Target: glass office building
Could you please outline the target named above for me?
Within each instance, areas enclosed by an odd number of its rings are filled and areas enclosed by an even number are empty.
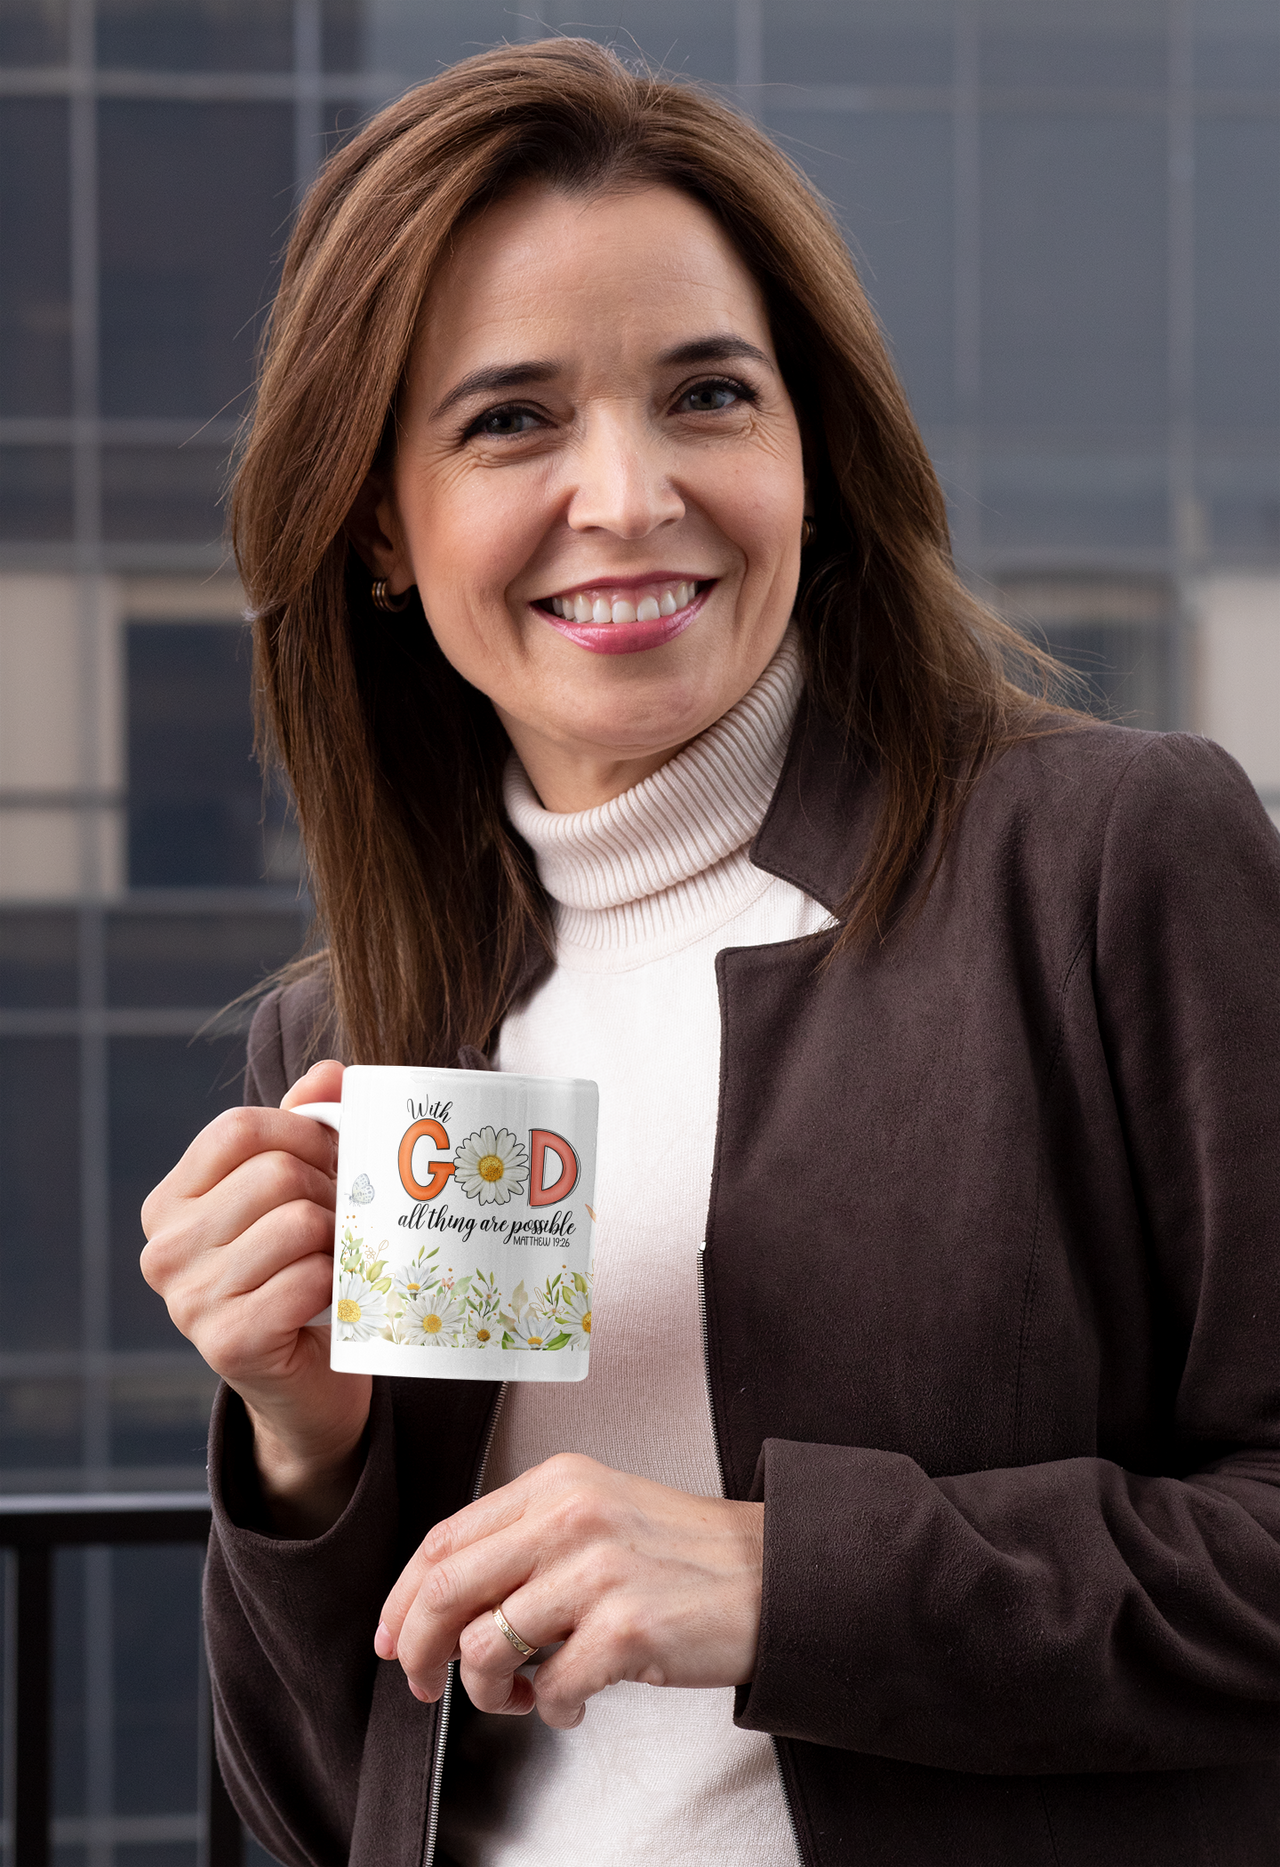
[[[308,919],[290,817],[252,765],[243,602],[220,537],[227,462],[248,397],[253,350],[295,204],[328,149],[389,97],[471,50],[561,29],[545,10],[463,0],[0,0],[0,1489],[184,1489],[203,1483],[203,1433],[213,1380],[138,1277],[139,1202],[202,1123],[237,1098],[243,1020],[219,1010],[300,947]],[[1190,726],[1224,740],[1280,816],[1280,6],[1263,0],[613,0],[564,23],[719,87],[760,119],[830,199],[848,233],[949,496],[957,556],[976,586],[1084,671],[1100,707],[1141,724]],[[165,1867],[198,1859],[196,1557],[190,1552],[94,1551],[59,1559],[58,1862]]]

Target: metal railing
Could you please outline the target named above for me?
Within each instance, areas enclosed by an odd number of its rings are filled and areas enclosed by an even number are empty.
[[[14,1867],[49,1867],[51,1856],[51,1774],[53,1695],[53,1554],[62,1546],[207,1543],[211,1520],[209,1500],[203,1492],[0,1497],[0,1548],[15,1551],[16,1610],[10,1619],[15,1631],[13,1698],[14,1723],[12,1835]],[[204,1720],[210,1736],[203,1775],[207,1805],[199,1825],[202,1867],[243,1867],[243,1833],[222,1781],[214,1753],[211,1717]]]

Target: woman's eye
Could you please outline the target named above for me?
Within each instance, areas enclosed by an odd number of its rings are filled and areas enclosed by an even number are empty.
[[[518,406],[504,406],[486,412],[470,425],[467,431],[468,437],[475,435],[501,437],[525,433],[540,424],[538,416],[530,409]]]
[[[753,394],[744,384],[718,380],[698,384],[684,392],[679,401],[684,408],[693,413],[716,412],[732,406],[735,402],[756,400]]]

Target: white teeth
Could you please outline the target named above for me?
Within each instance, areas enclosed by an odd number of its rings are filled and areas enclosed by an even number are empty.
[[[697,582],[684,580],[673,584],[653,584],[642,594],[634,592],[629,596],[580,591],[570,596],[554,596],[544,601],[557,617],[578,623],[623,624],[637,621],[649,622],[673,615],[694,601],[698,589]]]

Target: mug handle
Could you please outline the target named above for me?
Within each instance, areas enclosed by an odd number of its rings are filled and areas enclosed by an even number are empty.
[[[340,1131],[341,1103],[327,1102],[317,1102],[297,1106],[286,1112],[307,1117],[331,1128],[335,1133]],[[331,1305],[305,1323],[305,1327],[330,1327],[332,1322],[332,1307]]]

